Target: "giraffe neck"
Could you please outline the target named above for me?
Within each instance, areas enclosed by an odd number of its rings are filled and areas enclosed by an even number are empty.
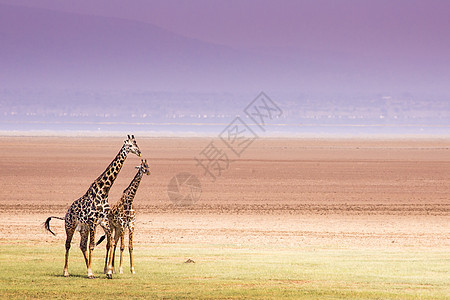
[[[129,185],[124,191],[124,198],[123,196],[124,204],[126,204],[131,205],[136,194],[136,192],[138,188],[142,178],[144,174],[142,170],[140,168],[132,181]]]
[[[94,182],[91,187],[95,194],[107,197],[110,189],[118,175],[127,157],[128,152],[127,151],[125,145],[124,145],[114,159],[106,169]]]

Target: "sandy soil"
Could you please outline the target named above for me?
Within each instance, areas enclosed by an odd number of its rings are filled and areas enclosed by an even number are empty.
[[[238,157],[217,139],[213,141],[230,159],[228,167],[213,181],[194,160],[213,139],[155,139],[138,137],[137,140],[144,157],[150,161],[152,175],[144,177],[134,202],[137,213],[135,244],[162,243],[202,243],[248,245],[276,245],[282,247],[326,246],[345,247],[433,249],[450,249],[450,140],[398,140],[392,141],[370,140],[257,140]],[[0,137],[0,243],[29,241],[64,245],[65,236],[62,221],[52,220],[52,226],[58,234],[55,238],[44,231],[42,225],[49,215],[63,216],[70,204],[84,193],[91,183],[106,167],[122,146],[122,138],[60,138]],[[201,198],[192,205],[176,205],[168,199],[167,186],[171,178],[180,172],[189,172],[197,176],[202,186]],[[139,157],[130,155],[110,193],[110,203],[116,202],[135,174],[135,166],[139,164]],[[78,244],[79,236],[73,240]]]

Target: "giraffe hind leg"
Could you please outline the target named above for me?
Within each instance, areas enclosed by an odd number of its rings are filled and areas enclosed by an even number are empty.
[[[65,257],[65,262],[63,274],[66,278],[67,277],[69,276],[68,267],[68,263],[69,251],[71,246],[71,242],[76,228],[75,224],[70,224],[70,225],[66,223],[66,237],[65,250],[66,248]]]
[[[89,230],[88,226],[83,224],[80,228],[80,238],[81,236],[80,244],[80,248],[83,254],[86,266],[87,268],[88,266],[87,245],[87,244],[89,237]]]

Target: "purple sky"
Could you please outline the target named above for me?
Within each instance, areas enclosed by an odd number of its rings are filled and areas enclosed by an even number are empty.
[[[1,3],[38,7],[78,13],[117,17],[151,23],[186,36],[238,48],[251,48],[264,46],[295,47],[305,47],[305,41],[315,47],[332,47],[339,51],[354,47],[365,49],[391,46],[398,47],[404,43],[421,48],[425,51],[430,47],[438,47],[442,44],[449,45],[450,37],[448,33],[450,6],[450,1],[384,0],[369,1],[351,0],[313,0],[309,1],[289,0],[228,0],[224,1],[204,0],[177,1],[171,0],[148,1],[144,0],[125,1],[109,0],[83,0],[71,1],[49,0],[0,0]]]
[[[402,90],[409,90],[422,85],[421,91],[434,89],[449,94],[450,68],[450,29],[450,1],[384,0],[369,1],[353,0],[313,0],[309,1],[281,0],[232,0],[222,1],[202,0],[180,1],[168,0],[152,1],[82,0],[72,1],[50,0],[0,0],[0,3],[42,8],[87,15],[113,17],[153,24],[180,35],[210,43],[227,46],[239,51],[251,51],[259,55],[270,55],[271,63],[267,63],[267,69],[272,73],[292,74],[291,78],[298,76],[297,82],[304,87],[313,85],[295,72],[303,68],[308,76],[316,79],[316,86],[329,83],[338,87],[345,82],[350,90],[359,87],[390,91],[395,83]],[[258,85],[267,85],[272,80],[268,76]],[[257,56],[262,63],[268,62],[266,57]],[[292,60],[293,68],[285,67]],[[295,80],[287,84],[294,85]],[[247,68],[254,69],[254,64]],[[223,67],[218,65],[218,71]]]

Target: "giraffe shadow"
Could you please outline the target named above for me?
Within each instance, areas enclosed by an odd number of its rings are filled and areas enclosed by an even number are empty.
[[[87,276],[88,275],[76,274],[72,274],[66,277],[66,276],[59,274],[50,274],[54,277],[61,278],[81,278],[90,279]],[[92,279],[98,279],[102,277],[96,276],[94,278],[90,278]]]

